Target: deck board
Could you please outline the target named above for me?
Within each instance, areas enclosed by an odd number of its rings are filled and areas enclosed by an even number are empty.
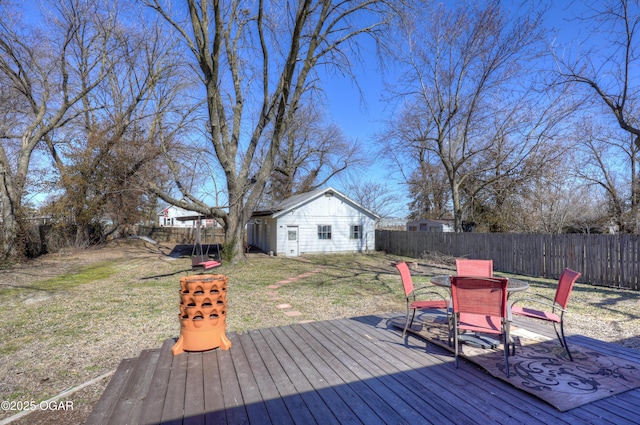
[[[341,361],[348,359],[350,368],[358,373],[357,379],[367,385],[371,391],[381,395],[379,397],[387,401],[386,409],[395,409],[397,414],[406,421],[412,423],[424,423],[424,421],[434,422],[439,419],[449,422],[445,415],[435,414],[430,418],[426,417],[422,408],[418,407],[427,402],[416,393],[407,388],[407,383],[388,373],[390,367],[376,356],[376,349],[355,342],[360,338],[354,333],[345,337],[340,331],[330,328],[319,328],[314,326],[314,331],[318,334],[323,336],[322,340],[331,345],[332,350]]]
[[[259,395],[264,401],[265,407],[269,418],[277,418],[278,422],[284,425],[295,423],[291,417],[286,405],[281,398],[276,385],[273,381],[259,350],[256,346],[249,333],[245,333],[238,336],[239,341],[242,345],[242,350],[246,357],[247,366],[251,369]]]
[[[218,363],[217,351],[208,351],[203,353],[202,352],[203,363],[208,366],[203,368],[203,373],[204,389],[203,389],[205,405],[205,424],[225,424],[226,422],[222,384]]]
[[[160,349],[158,361],[144,402],[140,419],[141,423],[149,424],[160,423],[162,416],[162,412],[166,395],[173,356],[170,350],[173,345],[173,340],[167,338]]]
[[[245,404],[248,419],[250,423],[259,424],[267,424],[271,423],[271,419],[268,410],[258,386],[255,376],[246,357],[246,348],[242,344],[237,335],[233,335],[231,341],[238,346],[239,350],[233,353],[232,357],[236,375],[238,380],[241,391],[241,397],[240,401]]]
[[[136,367],[137,359],[125,359],[122,360],[107,387],[101,397],[100,401],[93,410],[89,419],[91,422],[107,424],[112,414],[120,399],[120,395],[124,390],[128,383],[128,377]]]
[[[237,370],[234,366],[231,350],[218,350],[217,353],[219,371],[225,411],[226,411],[227,423],[232,424],[246,424],[250,423],[247,409],[243,400],[241,384],[242,370]],[[230,342],[238,344],[234,335],[230,335]]]
[[[358,411],[363,404],[361,399],[349,388],[343,385],[343,381],[333,373],[331,369],[327,367],[323,360],[317,356],[305,341],[301,339],[297,339],[295,333],[291,327],[273,328],[274,335],[283,343],[283,347],[289,352],[294,354],[294,360],[312,387],[320,396],[324,402],[327,410],[331,410],[340,424],[353,424],[362,423],[357,419],[361,419],[365,424],[367,419],[374,422],[380,419],[369,409],[362,411],[375,416],[375,420],[371,417],[360,418]]]
[[[184,423],[190,425],[204,425],[204,415],[205,411],[204,398],[204,375],[203,373],[204,365],[202,353],[196,353],[198,355],[188,356],[187,361],[186,380],[184,400]]]
[[[405,419],[401,411],[405,411],[411,407],[406,405],[405,401],[399,398],[385,386],[376,383],[368,372],[354,361],[354,357],[360,357],[361,353],[355,352],[351,347],[336,345],[333,338],[322,338],[318,340],[311,339],[311,334],[317,330],[306,327],[296,327],[295,330],[310,342],[312,349],[332,367],[333,373],[342,378],[343,383],[347,383],[366,405],[361,405],[361,411],[368,408],[376,412],[376,417],[370,419],[380,422],[382,417],[401,424]],[[318,331],[317,335],[321,337],[322,333]],[[423,420],[422,416],[414,418]]]
[[[277,336],[281,334],[276,329],[272,328],[260,330],[263,336],[282,366],[284,371],[291,380],[296,392],[300,394],[316,422],[320,424],[338,424],[340,423],[337,417],[342,415],[344,411],[344,406],[336,406],[335,410],[326,403],[327,399],[331,400],[331,395],[323,394],[314,387],[314,383],[310,381],[305,373],[303,366],[305,363],[297,350],[288,351],[287,348],[291,348],[287,341],[281,341]]]
[[[159,350],[144,350],[141,354],[139,360],[131,372],[132,377],[122,391],[122,394],[111,415],[110,423],[115,424],[123,424],[130,423],[138,419],[142,410],[142,403],[148,390],[160,354]]]
[[[311,334],[307,332],[297,332],[303,328],[298,327],[289,329],[287,335],[291,343],[298,347],[307,360],[309,365],[312,365],[316,370],[316,379],[324,381],[328,388],[333,388],[336,394],[341,400],[350,410],[348,417],[356,417],[364,423],[378,423],[382,420],[378,415],[374,406],[367,404],[366,400],[351,385],[346,385],[345,378],[337,372],[331,364],[331,360],[340,354],[336,352],[324,352],[318,340]]]
[[[457,411],[447,412],[448,404],[438,398],[434,398],[432,393],[419,383],[420,377],[415,374],[412,366],[397,362],[400,358],[372,343],[363,333],[357,332],[357,328],[351,328],[351,332],[335,327],[333,323],[328,323],[326,327],[316,327],[316,331],[320,333],[324,332],[324,336],[328,339],[334,340],[337,345],[349,350],[350,357],[360,369],[370,371],[373,379],[373,388],[377,391],[381,385],[394,392],[395,400],[392,406],[397,407],[399,402],[403,407],[402,413],[408,417],[404,419],[410,422],[416,421],[428,421],[432,423],[460,423]],[[421,368],[425,365],[415,363],[415,368]],[[431,407],[429,410],[424,407]]]
[[[296,420],[290,419],[295,423],[307,423],[311,424],[315,422],[314,416],[311,412],[302,395],[298,393],[291,379],[285,371],[276,353],[274,353],[261,332],[258,330],[253,330],[242,334],[241,338],[250,339],[263,362],[264,368],[262,371],[261,379],[268,382],[261,385],[272,385],[275,389],[275,393],[279,394],[280,399],[269,399],[269,402],[274,404],[280,402],[285,405],[288,413],[296,412]]]
[[[457,370],[451,352],[409,334],[403,339],[399,330],[389,326],[388,320],[399,315],[389,314],[309,323],[227,334],[233,345],[231,350],[217,350],[173,356],[170,350],[175,340],[167,340],[158,350],[147,350],[137,359],[124,359],[88,420],[87,424],[127,423],[138,424],[314,424],[473,424],[477,423],[526,424],[630,424],[639,422],[640,389],[631,390],[563,413],[539,399],[489,375],[481,368],[462,358]],[[591,346],[601,351],[640,363],[640,352],[579,335],[570,335],[569,343]],[[553,338],[553,327],[519,320],[518,325]]]
[[[174,356],[171,362],[171,369],[169,374],[167,390],[162,411],[162,419],[161,423],[170,425],[181,424],[184,416],[184,400],[186,384],[186,373],[189,356]],[[196,356],[201,355],[200,353],[195,353]]]

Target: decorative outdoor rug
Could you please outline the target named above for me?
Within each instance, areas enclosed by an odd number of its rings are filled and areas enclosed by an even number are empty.
[[[510,377],[506,378],[503,345],[493,349],[484,349],[462,344],[460,355],[482,367],[492,375],[509,383],[515,387],[534,395],[545,401],[561,411],[566,411],[640,386],[640,364],[604,354],[590,348],[574,344],[569,345],[574,361],[570,361],[566,352],[560,345],[557,339],[551,339],[511,325],[511,334],[516,344],[516,354],[509,356]],[[446,349],[453,353],[454,348],[448,345],[448,333],[446,315],[421,314],[416,317],[409,332]],[[392,326],[404,329],[405,317],[390,320]]]

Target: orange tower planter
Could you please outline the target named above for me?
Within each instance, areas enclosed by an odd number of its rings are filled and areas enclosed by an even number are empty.
[[[179,315],[180,327],[180,336],[172,348],[172,353],[176,355],[186,351],[204,351],[219,348],[226,350],[231,349],[231,343],[226,336],[226,325],[227,289],[228,277],[224,275],[196,275],[180,278],[180,311]]]

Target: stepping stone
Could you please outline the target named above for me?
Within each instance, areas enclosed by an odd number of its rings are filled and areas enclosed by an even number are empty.
[[[300,316],[303,314],[301,312],[297,311],[287,311],[283,313],[289,317],[293,317]]]
[[[280,304],[276,306],[279,309],[286,309],[291,308],[291,305],[289,304]]]

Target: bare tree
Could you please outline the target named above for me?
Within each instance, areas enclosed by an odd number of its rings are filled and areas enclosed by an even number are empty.
[[[634,220],[628,217],[629,213],[634,210],[629,206],[634,202],[628,198],[628,194],[633,192],[634,179],[627,178],[635,175],[634,166],[637,162],[638,148],[629,134],[618,129],[613,130],[602,123],[596,123],[591,119],[583,118],[576,130],[576,137],[582,159],[575,172],[587,185],[600,187],[606,195],[608,208],[604,209],[621,232],[634,231]],[[627,227],[631,223],[631,228]]]
[[[264,193],[266,198],[276,201],[281,200],[296,194],[315,190],[325,185],[328,181],[344,172],[348,167],[351,172],[360,165],[365,164],[365,158],[359,145],[354,141],[349,141],[335,124],[327,123],[321,113],[312,104],[307,104],[296,111],[286,130],[277,156],[273,174]]]
[[[573,164],[564,164],[568,166],[549,170],[547,175],[529,182],[529,190],[521,192],[519,197],[522,214],[516,216],[516,220],[520,221],[517,225],[522,233],[534,233],[557,234],[570,232],[589,233],[595,230],[600,231],[606,223],[606,209],[600,191],[586,184],[580,179],[572,175]]]
[[[158,25],[146,25],[139,15],[123,8],[119,13],[120,21],[111,41],[114,46],[113,53],[104,59],[111,71],[104,81],[83,99],[83,113],[68,123],[66,129],[58,135],[47,135],[45,139],[59,177],[58,183],[63,192],[58,196],[50,198],[46,211],[55,217],[66,219],[57,221],[62,225],[73,224],[76,230],[75,244],[83,247],[96,238],[108,236],[92,229],[102,229],[101,223],[108,221],[110,234],[141,220],[141,206],[146,200],[146,181],[160,181],[162,173],[158,173],[159,161],[163,154],[159,141],[159,132],[168,137],[171,131],[160,128],[168,115],[185,118],[176,97],[184,76],[179,74],[180,51],[174,48],[176,43],[163,35]],[[174,122],[171,132],[179,131],[182,125]]]
[[[636,160],[630,170],[631,175],[630,196],[632,221],[628,227],[630,231],[638,232],[640,218],[640,177],[636,163],[639,159],[636,153],[640,151],[640,80],[637,76],[640,58],[640,2],[636,0],[609,0],[605,2],[597,1],[589,2],[586,14],[578,18],[587,24],[590,38],[584,41],[582,49],[574,51],[573,55],[568,55],[565,46],[558,46],[554,53],[558,82],[565,84],[579,84],[586,88],[591,96],[608,110],[618,126],[632,137],[635,144]]]
[[[357,202],[365,208],[381,217],[386,218],[396,217],[402,208],[402,200],[395,190],[389,187],[389,183],[376,182],[365,178],[353,176],[345,179],[343,186],[353,200]]]
[[[465,166],[463,173],[467,176],[460,187],[465,219],[474,224],[477,230],[496,232],[514,232],[523,231],[519,226],[523,217],[530,213],[521,202],[522,194],[530,190],[532,184],[546,178],[562,165],[567,159],[568,144],[557,137],[550,143],[544,143],[544,137],[549,137],[553,135],[551,128],[558,126],[549,114],[543,113],[534,128],[538,127],[542,129],[534,141],[522,151],[518,149],[519,136],[513,137],[506,130],[500,138],[496,132],[493,144],[483,151],[468,170]],[[543,111],[531,111],[527,109],[526,114],[535,114]],[[523,119],[515,121],[521,124],[529,121]],[[526,133],[525,140],[533,135]],[[554,118],[565,116],[561,113]]]
[[[380,0],[350,0],[337,2],[328,0],[246,2],[234,0],[187,0],[188,14],[184,20],[180,8],[171,10],[158,0],[144,0],[146,4],[160,14],[184,41],[195,60],[207,105],[207,137],[220,169],[228,205],[209,205],[193,193],[180,181],[174,182],[180,197],[156,187],[150,187],[159,197],[168,202],[205,215],[217,217],[224,224],[226,244],[233,251],[226,254],[231,257],[240,252],[245,226],[260,198],[268,180],[273,174],[279,149],[304,94],[313,89],[316,83],[314,71],[320,66],[349,73],[352,59],[350,47],[360,34],[374,34],[380,27],[384,2]]]
[[[533,60],[541,53],[542,28],[541,23],[542,11],[527,11],[509,17],[498,0],[482,3],[449,5],[428,3],[427,9],[405,15],[399,26],[404,44],[395,58],[404,71],[398,83],[393,85],[392,95],[404,101],[402,109],[383,135],[387,149],[399,155],[399,163],[410,168],[406,175],[420,176],[426,161],[432,166],[436,157],[447,178],[456,231],[461,231],[464,211],[462,189],[467,180],[474,179],[482,183],[473,190],[484,189],[500,180],[521,172],[531,156],[544,157],[545,142],[560,122],[559,104],[523,83]],[[427,24],[424,20],[425,15],[430,18]]]
[[[409,194],[411,200],[409,204],[410,212],[408,219],[417,220],[425,218],[436,219],[448,219],[453,216],[450,207],[451,203],[450,188],[450,184],[440,162],[436,162],[437,158],[429,159],[431,152],[421,149],[419,153],[419,164],[408,180]]]
[[[3,114],[11,117],[11,127],[2,128],[0,151],[0,167],[3,231],[3,257],[19,256],[25,248],[18,245],[22,224],[22,203],[33,153],[46,137],[62,127],[81,112],[83,99],[106,77],[109,69],[104,59],[112,53],[109,40],[114,28],[113,20],[102,3],[77,0],[63,0],[44,4],[47,8],[38,27],[25,27],[18,14],[16,7],[7,2],[0,3],[0,12],[3,18],[0,24],[0,72],[3,90],[8,96],[0,101]]]

